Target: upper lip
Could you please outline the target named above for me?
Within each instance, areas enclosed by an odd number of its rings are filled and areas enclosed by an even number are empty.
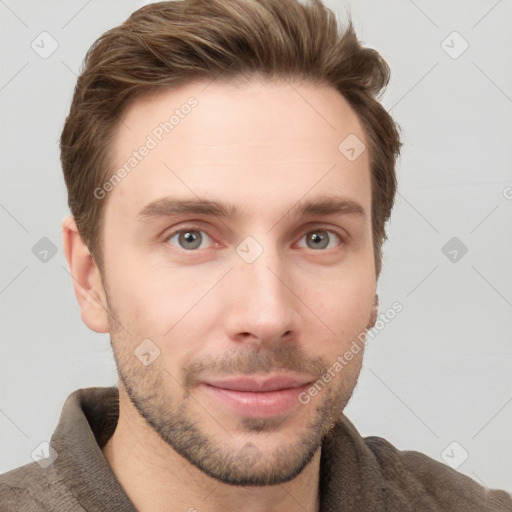
[[[217,379],[210,379],[203,381],[207,384],[218,388],[241,391],[264,392],[279,390],[283,389],[301,387],[313,381],[311,377],[304,378],[297,376],[286,374],[281,374],[270,376],[258,376]]]

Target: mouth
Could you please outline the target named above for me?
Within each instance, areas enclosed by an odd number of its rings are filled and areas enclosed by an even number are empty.
[[[299,403],[298,396],[310,386],[315,379],[310,376],[304,377],[287,374],[279,374],[270,376],[263,376],[241,377],[225,379],[209,379],[199,383],[201,387],[217,402],[246,417],[256,417],[260,418],[277,416],[286,412]]]

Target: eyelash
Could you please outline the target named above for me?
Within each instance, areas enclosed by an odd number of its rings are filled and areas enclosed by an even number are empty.
[[[213,240],[213,239],[202,227],[191,225],[183,226],[176,230],[164,236],[164,242],[168,243],[170,239],[174,237],[175,235],[189,231],[198,231],[206,234],[209,238]],[[319,226],[308,230],[302,235],[301,240],[307,235],[319,231],[324,231],[333,234],[339,238],[340,242],[337,247],[345,242],[345,236],[338,232],[331,229],[328,229],[324,226]],[[188,253],[192,253],[200,251],[206,249],[197,249],[187,250],[179,247],[173,246],[176,248]],[[324,252],[330,249],[321,249],[317,252]],[[314,251],[316,249],[310,249]]]

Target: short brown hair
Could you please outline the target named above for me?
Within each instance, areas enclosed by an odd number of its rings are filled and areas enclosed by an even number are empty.
[[[121,25],[106,32],[89,49],[76,85],[70,110],[61,135],[61,160],[68,193],[68,204],[75,219],[81,236],[101,270],[102,266],[101,235],[103,201],[96,198],[93,191],[102,185],[114,170],[110,148],[122,113],[131,102],[145,94],[199,79],[222,79],[229,80],[254,76],[301,80],[332,86],[340,92],[358,115],[366,135],[370,159],[372,191],[372,225],[376,275],[380,274],[383,242],[386,238],[385,225],[390,216],[396,192],[395,164],[401,146],[396,123],[377,100],[390,78],[389,66],[377,52],[360,44],[349,18],[344,31],[340,29],[335,14],[318,0],[311,0],[307,3],[296,0],[180,0],[150,4],[136,11]]]

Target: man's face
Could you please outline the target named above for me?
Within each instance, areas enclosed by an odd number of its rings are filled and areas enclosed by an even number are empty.
[[[255,81],[241,88],[222,82],[194,83],[136,101],[123,115],[112,150],[117,170],[138,150],[137,165],[107,193],[103,236],[104,282],[107,295],[112,343],[120,377],[120,391],[125,390],[136,409],[167,444],[208,475],[231,484],[262,485],[290,481],[309,462],[340,415],[353,391],[361,366],[362,350],[330,379],[325,379],[314,397],[306,392],[344,354],[369,324],[376,286],[371,225],[371,190],[368,151],[353,161],[337,148],[350,133],[365,141],[360,123],[344,98],[333,88],[302,83]],[[194,211],[174,213],[165,199],[226,204],[227,216]],[[339,211],[318,209],[300,213],[300,206],[331,198],[345,201]],[[161,127],[178,108],[170,130]]]

